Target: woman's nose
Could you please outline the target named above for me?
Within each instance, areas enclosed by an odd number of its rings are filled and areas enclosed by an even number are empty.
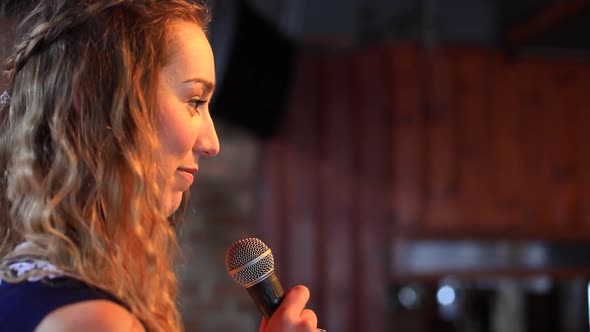
[[[208,157],[214,157],[219,153],[220,149],[220,145],[218,137],[216,133],[215,127],[212,118],[207,111],[207,116],[203,120],[203,125],[195,143],[195,150],[201,155]]]

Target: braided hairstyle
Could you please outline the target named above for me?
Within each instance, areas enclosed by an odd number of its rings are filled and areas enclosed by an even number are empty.
[[[178,250],[175,233],[161,207],[156,179],[158,171],[155,159],[159,146],[156,138],[157,116],[154,108],[159,69],[165,65],[174,51],[173,35],[169,28],[177,20],[192,22],[204,29],[210,18],[205,6],[184,0],[43,0],[24,18],[20,31],[20,42],[6,61],[5,70],[11,102],[0,106],[0,257],[9,257],[16,246],[24,241],[34,244],[37,254],[45,257],[61,269],[90,284],[110,292],[124,301],[150,331],[178,331],[182,328],[176,304],[176,280],[172,271],[174,253]]]

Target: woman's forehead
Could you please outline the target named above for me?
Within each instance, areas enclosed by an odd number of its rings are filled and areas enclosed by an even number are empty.
[[[211,47],[207,38],[202,28],[198,24],[187,22],[176,22],[170,28],[169,32],[172,38],[170,59],[164,67],[164,72],[170,76],[178,77],[184,80],[200,78],[214,83],[215,79],[214,61]]]

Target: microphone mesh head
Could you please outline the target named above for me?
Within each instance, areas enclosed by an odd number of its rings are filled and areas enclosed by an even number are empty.
[[[260,240],[256,238],[247,238],[238,241],[231,245],[227,251],[225,261],[228,274],[232,277],[235,282],[244,287],[250,287],[266,277],[274,271],[274,258],[269,248]]]

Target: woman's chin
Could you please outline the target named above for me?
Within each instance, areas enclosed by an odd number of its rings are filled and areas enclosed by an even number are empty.
[[[171,193],[166,201],[167,202],[164,206],[164,212],[165,210],[167,216],[169,216],[173,215],[180,206],[183,197],[182,192],[174,192],[172,193]]]

